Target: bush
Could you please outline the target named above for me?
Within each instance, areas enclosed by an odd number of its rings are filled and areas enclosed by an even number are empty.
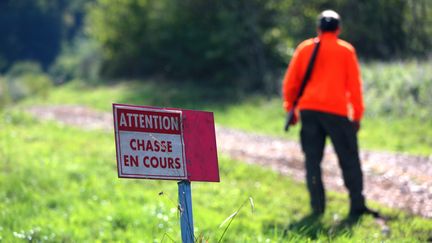
[[[75,79],[82,79],[92,83],[98,82],[102,59],[99,46],[93,41],[83,37],[76,39],[72,44],[64,47],[60,55],[56,59],[55,63],[51,67],[49,71],[50,75],[53,76],[55,84],[60,84]]]
[[[49,76],[44,73],[41,68],[39,64],[32,62],[19,62],[14,64],[10,70],[6,74],[3,82],[2,83],[3,87],[6,92],[3,99],[6,101],[11,100],[9,101],[15,102],[21,100],[30,96],[39,96],[46,97],[48,93],[52,86],[52,82]]]
[[[425,119],[432,116],[432,85],[432,71],[430,68],[432,60],[419,62],[419,61],[396,62],[390,63],[377,62],[366,64],[362,71],[364,84],[364,94],[368,115],[373,116],[380,115],[385,116],[406,117],[419,117]]]
[[[163,76],[178,82],[189,81],[216,88],[225,87],[241,90],[247,93],[254,91],[273,93],[277,90],[278,70],[285,67],[295,47],[301,41],[316,35],[316,18],[320,11],[331,8],[341,13],[342,19],[342,37],[353,44],[362,58],[386,60],[411,56],[423,58],[429,52],[432,42],[429,37],[432,32],[430,23],[432,7],[431,1],[423,0],[414,1],[394,0],[371,1],[331,0],[308,0],[298,3],[292,0],[241,0],[233,1],[227,0],[213,1],[191,0],[176,1],[162,0],[157,1],[135,0],[95,0],[94,4],[89,5],[86,20],[86,30],[90,37],[100,44],[103,55],[102,73],[107,77],[114,78],[157,76]]]
[[[89,8],[87,22],[87,33],[102,46],[104,62],[102,71],[105,76],[112,77],[132,77],[152,75],[163,75],[171,79],[182,81],[194,81],[199,84],[205,82],[206,86],[238,88],[248,90],[262,90],[266,85],[266,75],[284,65],[275,48],[276,43],[270,33],[275,24],[275,5],[265,1],[254,0],[246,1],[203,1],[199,0],[173,1],[162,0],[158,1],[128,0],[123,1],[107,0],[99,0]]]

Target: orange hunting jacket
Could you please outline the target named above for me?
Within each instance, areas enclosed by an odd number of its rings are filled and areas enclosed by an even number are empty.
[[[339,39],[336,33],[326,32],[317,37],[321,42],[312,72],[303,94],[298,103],[298,110],[314,110],[348,117],[356,121],[360,121],[363,115],[364,109],[362,93],[362,84],[359,66],[356,54],[354,47],[347,42]],[[312,38],[304,41],[297,47],[284,77],[282,88],[284,103],[284,107],[286,111],[291,110],[295,99],[299,90],[314,48],[314,42]]]

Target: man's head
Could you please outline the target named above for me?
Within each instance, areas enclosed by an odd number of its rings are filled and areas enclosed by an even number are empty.
[[[339,14],[332,10],[324,10],[318,17],[318,27],[319,31],[324,32],[334,32],[338,30],[339,30],[340,24],[340,18]]]

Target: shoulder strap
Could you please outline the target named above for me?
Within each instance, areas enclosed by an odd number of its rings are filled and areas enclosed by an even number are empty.
[[[318,41],[313,41],[315,42],[315,46],[308,65],[307,68],[305,75],[303,78],[300,88],[300,89],[296,98],[293,103],[293,108],[295,109],[299,100],[303,94],[304,91],[307,83],[310,78],[313,68],[315,61],[320,45],[320,40],[316,40]]]

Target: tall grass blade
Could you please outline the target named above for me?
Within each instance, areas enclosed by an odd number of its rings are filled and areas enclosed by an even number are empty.
[[[238,214],[238,211],[235,212],[225,219],[219,226],[220,229],[226,222],[227,222]]]
[[[240,211],[249,200],[249,202],[251,206],[253,212],[254,208],[254,205],[253,200],[250,196],[249,198],[245,200],[237,210],[238,211],[236,211],[228,217],[220,224],[219,228],[221,228],[227,221],[228,223],[228,224],[224,230],[218,242],[219,243],[221,242],[225,234],[229,228],[231,224]]]

